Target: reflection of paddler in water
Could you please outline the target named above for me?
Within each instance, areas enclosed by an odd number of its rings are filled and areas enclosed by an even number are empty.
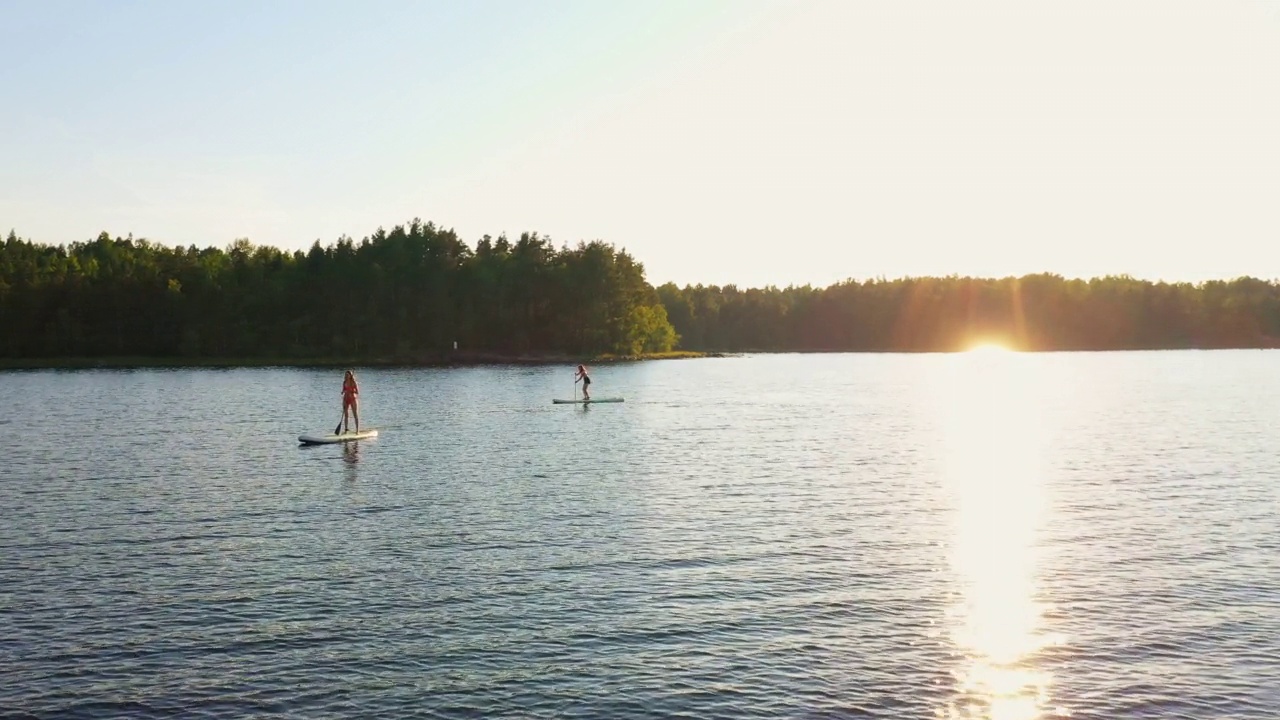
[[[353,371],[349,369],[345,372],[342,390],[343,408],[343,434],[349,431],[348,416],[348,409],[355,421],[356,431],[359,432],[358,402],[359,389]]]
[[[344,462],[353,465],[359,462],[359,442],[343,443],[342,453]]]

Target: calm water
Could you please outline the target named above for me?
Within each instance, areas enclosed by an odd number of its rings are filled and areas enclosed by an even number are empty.
[[[365,421],[382,435],[357,445],[299,448],[297,434],[329,432],[340,417],[341,372],[291,369],[0,373],[9,440],[0,474],[0,712],[37,717],[182,717],[975,718],[1275,718],[1280,707],[1280,353],[1254,351],[1114,354],[784,355],[602,366],[593,373],[597,396],[623,395],[627,402],[584,408],[549,403],[573,392],[571,367],[359,371]]]

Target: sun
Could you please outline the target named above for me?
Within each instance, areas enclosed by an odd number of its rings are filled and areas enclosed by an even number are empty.
[[[968,348],[966,352],[975,353],[981,353],[985,354],[996,353],[1011,352],[1010,348],[998,342],[984,341],[975,343]]]

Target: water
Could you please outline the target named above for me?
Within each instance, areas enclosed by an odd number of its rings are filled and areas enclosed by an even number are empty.
[[[782,355],[600,366],[592,390],[627,402],[583,408],[549,403],[573,392],[572,367],[360,371],[363,413],[381,437],[354,445],[299,448],[296,435],[331,431],[340,414],[341,372],[285,369],[0,373],[8,414],[0,429],[11,437],[0,473],[0,713],[39,717],[167,717],[994,718],[1272,718],[1280,705],[1279,354],[1258,351],[1094,354]]]

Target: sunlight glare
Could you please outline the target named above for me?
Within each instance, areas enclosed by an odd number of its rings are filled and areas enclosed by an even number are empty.
[[[942,477],[953,512],[953,533],[949,556],[957,597],[949,613],[950,633],[963,665],[955,670],[955,693],[942,715],[953,719],[982,717],[992,720],[1034,720],[1041,717],[1048,702],[1049,675],[1034,667],[1034,655],[1053,641],[1042,626],[1043,605],[1037,601],[1038,535],[1045,500],[1041,468],[1045,440],[1036,384],[1027,356],[989,342],[954,357],[947,366],[950,372],[939,374],[935,396],[942,425]]]

